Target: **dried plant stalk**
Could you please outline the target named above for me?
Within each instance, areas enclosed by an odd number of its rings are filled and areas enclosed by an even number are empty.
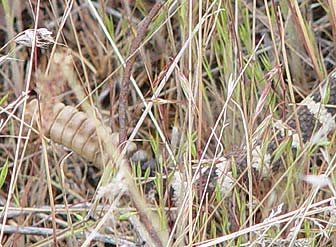
[[[111,184],[117,188],[113,191],[109,191],[111,197],[119,198],[120,193],[127,193],[138,211],[143,231],[139,228],[138,232],[144,232],[144,240],[148,246],[162,246],[168,237],[166,232],[163,234],[158,224],[156,215],[149,211],[146,202],[142,197],[131,175],[129,164],[126,160],[123,151],[118,150],[119,144],[119,135],[114,133],[97,119],[94,110],[85,99],[87,97],[77,78],[73,65],[73,60],[70,53],[55,53],[51,60],[50,73],[36,73],[36,79],[37,91],[41,96],[40,107],[36,99],[29,104],[34,113],[39,108],[39,117],[35,118],[40,120],[40,128],[45,136],[57,143],[61,144],[72,150],[95,165],[100,166],[105,166],[104,170],[100,183],[100,189],[103,189],[106,185]],[[57,98],[63,90],[65,82],[71,87],[79,100],[83,102],[82,106],[85,112],[81,112],[73,107],[65,105],[59,102]],[[126,155],[129,156],[137,149],[135,143],[126,143]],[[94,204],[96,205],[101,198],[97,194]],[[116,175],[111,177],[113,167],[116,168]],[[95,207],[91,208],[89,215],[94,213]],[[90,243],[90,237],[85,241]],[[100,228],[100,224],[98,224],[96,229]]]
[[[51,109],[43,110],[43,105],[40,113],[42,122],[41,127],[44,135],[56,143],[63,145],[87,160],[98,166],[103,164],[103,153],[106,148],[99,140],[96,130],[95,123],[88,117],[86,113],[79,111],[74,106],[66,106],[62,103],[56,103]],[[112,144],[117,148],[119,144],[119,138],[118,133],[113,133],[109,128],[107,133],[110,133]],[[29,103],[28,112],[34,112],[34,110],[38,105],[38,100],[34,100]],[[128,145],[127,155],[131,155],[136,149],[135,143]],[[48,112],[48,116],[44,115]]]

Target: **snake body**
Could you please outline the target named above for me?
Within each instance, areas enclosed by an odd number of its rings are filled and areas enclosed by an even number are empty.
[[[247,174],[247,165],[251,164],[253,168],[253,172],[258,177],[271,176],[284,170],[284,168],[279,159],[275,154],[280,142],[288,137],[291,138],[292,152],[295,153],[299,150],[303,150],[306,145],[318,146],[329,141],[328,136],[335,132],[336,128],[336,72],[329,74],[326,80],[321,83],[318,89],[317,89],[298,104],[296,114],[292,114],[285,123],[278,121],[274,126],[277,132],[276,137],[268,146],[265,153],[261,153],[261,147],[257,145],[253,147],[250,163],[246,152],[238,158],[236,158],[236,164],[238,172],[237,177],[243,177],[248,178],[242,174],[245,170],[245,175]],[[215,186],[219,186],[220,190],[225,196],[229,195],[228,191],[232,190],[232,186],[234,182],[231,171],[226,168],[230,166],[226,163],[232,161],[232,157],[224,157],[225,162],[222,162],[210,171],[206,171],[204,175],[204,179],[210,181],[207,184],[208,191],[213,191]],[[176,186],[174,191],[181,191],[180,178],[171,183]],[[198,187],[199,179],[196,179]],[[255,143],[260,142],[257,139]]]
[[[309,143],[315,145],[327,139],[328,135],[336,129],[335,115],[336,111],[336,72],[330,75],[319,87],[315,92],[305,98],[297,107],[297,118],[294,113],[286,122],[288,124],[278,124],[275,126],[280,134],[277,136],[279,142],[286,132],[292,139],[292,149],[296,150],[302,145]],[[70,149],[97,166],[101,166],[103,149],[97,136],[95,122],[84,113],[71,106],[66,106],[62,103],[57,103],[52,108],[43,124],[44,135],[57,143],[61,144]],[[227,170],[225,161],[231,160],[231,157],[225,157],[221,163],[210,169],[206,169],[195,175],[197,187],[203,186],[207,186],[206,191],[212,191],[219,184],[222,192],[226,194],[233,182],[231,172]],[[274,152],[278,145],[276,141],[272,141],[267,149],[267,153],[261,154],[258,146],[252,150],[252,159],[250,163],[256,172],[260,175],[265,175],[271,170],[279,170],[279,162],[273,162],[274,158]],[[140,163],[144,174],[149,168],[150,176],[154,176],[159,171],[157,162],[152,159],[148,159],[147,155],[142,151],[134,153],[135,149],[135,145],[129,149],[129,157],[133,153],[135,154],[130,158],[133,164]],[[174,174],[170,182],[175,200],[182,195],[185,188],[183,180],[183,175],[174,168]],[[246,153],[236,161],[239,173],[246,169],[248,162]],[[114,145],[118,147],[118,135],[109,131],[114,140]],[[36,100],[30,103],[35,107],[38,105]],[[203,181],[197,176],[204,177]],[[205,182],[210,180],[210,184]]]
[[[274,152],[281,142],[283,140],[287,137],[291,137],[291,142],[293,153],[303,148],[308,145],[316,146],[328,140],[328,135],[334,132],[336,128],[335,113],[336,115],[336,73],[331,73],[327,79],[319,86],[320,87],[299,103],[296,110],[296,114],[292,114],[285,123],[277,121],[274,126],[278,133],[277,134],[275,140],[272,141],[267,148],[267,153],[263,155],[269,158],[264,159],[265,166],[261,167],[261,164],[254,162],[254,167],[258,170],[265,168],[263,167],[269,168],[274,171],[278,171],[280,167],[279,162],[274,162]],[[246,162],[245,160],[240,162],[242,163]]]
[[[282,163],[278,161],[275,153],[283,139],[291,137],[291,149],[294,153],[308,145],[318,146],[327,141],[336,128],[335,116],[336,112],[336,73],[332,73],[320,86],[317,90],[307,97],[298,105],[296,113],[286,120],[286,124],[276,124],[274,129],[278,129],[275,140],[271,141],[265,153],[260,152],[261,147],[254,146],[250,156],[243,150],[243,155],[236,157],[223,157],[219,162],[212,166],[206,166],[194,172],[191,185],[184,172],[179,170],[175,167],[167,171],[162,169],[162,165],[154,159],[149,159],[145,151],[141,150],[135,151],[135,145],[127,152],[133,166],[140,165],[141,172],[145,180],[149,177],[161,177],[161,185],[158,186],[157,179],[148,179],[145,183],[141,183],[146,198],[157,205],[162,202],[162,198],[168,199],[163,202],[181,209],[185,209],[185,199],[194,195],[199,196],[202,192],[202,199],[215,195],[218,190],[224,199],[233,198],[224,201],[226,208],[223,212],[229,223],[230,231],[235,231],[241,227],[233,215],[240,215],[236,213],[225,212],[231,210],[238,210],[236,204],[233,203],[234,197],[233,189],[239,187],[235,185],[239,176],[246,189],[250,176],[246,176],[250,164],[252,172],[258,178],[282,171]],[[56,103],[50,110],[41,110],[42,130],[45,136],[75,152],[98,167],[104,166],[103,157],[105,148],[110,148],[101,144],[96,128],[96,122],[84,113],[71,106],[66,106],[62,103]],[[223,219],[220,212],[216,212],[217,205],[206,205],[213,214],[217,223]],[[113,134],[111,130],[107,130],[115,148],[119,145],[118,134]],[[167,210],[167,219],[174,224],[176,217],[173,211]],[[234,159],[238,173],[234,176],[231,164]],[[38,109],[36,101],[32,101],[30,106]],[[190,191],[198,191],[192,195]],[[220,227],[217,232],[223,232]],[[199,203],[201,197],[197,197]]]

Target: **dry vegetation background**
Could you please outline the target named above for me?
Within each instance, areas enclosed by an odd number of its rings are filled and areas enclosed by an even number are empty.
[[[335,135],[323,148],[325,160],[312,167],[313,151],[305,149],[295,157],[284,141],[280,151],[287,154],[281,161],[286,170],[263,179],[249,170],[243,174],[236,159],[250,153],[256,137],[265,146],[274,139],[274,121],[280,119],[285,120],[293,110],[292,105],[299,102],[323,81],[335,66],[336,22],[336,1],[253,1],[246,0],[224,1],[170,0],[159,3],[153,0],[121,1],[58,0],[38,1],[2,0],[0,8],[0,186],[0,240],[3,246],[118,246],[225,246],[336,246],[335,231],[335,182],[333,170],[335,163]],[[99,118],[116,133],[120,131],[120,113],[126,113],[126,124],[121,127],[127,133],[134,133],[134,143],[156,161],[157,171],[144,174],[157,191],[155,203],[142,194],[148,190],[142,187],[112,200],[106,197],[106,193],[133,187],[131,183],[144,184],[143,180],[135,179],[118,187],[107,174],[119,174],[107,167],[93,165],[82,157],[61,145],[43,138],[39,127],[27,120],[29,101],[39,97],[42,107],[51,109],[58,101],[85,111],[93,108]],[[15,42],[18,34],[33,27],[49,29],[55,42],[42,49]],[[213,169],[225,158],[230,161],[220,177],[225,178],[230,170],[234,182],[223,193],[219,185],[215,186],[214,177],[200,174],[196,182],[192,170]],[[171,201],[170,183],[175,170],[182,174],[181,186],[187,188],[184,203]],[[319,188],[302,180],[302,174],[323,174],[327,170],[329,175],[328,186]],[[154,212],[155,217],[148,222],[137,219],[137,212],[148,211]],[[154,6],[158,10],[153,19],[148,19],[148,29],[140,24],[150,13]],[[125,111],[119,112],[119,97],[122,93],[126,95]],[[125,76],[124,62],[134,60],[134,64],[125,70],[132,73],[132,80]],[[147,199],[147,204],[142,204],[137,196]],[[134,178],[141,172],[134,166]]]

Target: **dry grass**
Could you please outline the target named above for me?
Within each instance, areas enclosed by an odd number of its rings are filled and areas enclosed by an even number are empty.
[[[105,246],[135,246],[145,240],[148,246],[298,246],[335,246],[335,137],[335,132],[326,143],[321,143],[323,159],[316,166],[316,146],[306,145],[296,154],[292,154],[290,137],[276,141],[275,124],[277,120],[287,120],[290,115],[297,120],[298,103],[315,88],[335,68],[335,25],[336,7],[333,1],[258,1],[165,1],[154,18],[140,28],[139,24],[150,12],[156,1],[32,1],[23,2],[2,0],[0,8],[1,41],[0,74],[0,178],[1,242],[3,246]],[[85,112],[96,124],[98,135],[104,147],[111,143],[108,132],[98,130],[104,125],[117,133],[122,126],[122,140],[126,129],[130,139],[157,161],[157,171],[152,178],[149,170],[141,175],[141,167],[133,166],[134,179],[130,176],[128,166],[123,160],[123,152],[113,148],[103,151],[112,164],[108,166],[94,166],[82,157],[45,137],[39,120],[49,118],[48,111],[58,102],[77,107]],[[272,162],[280,167],[280,171],[263,178],[252,169],[256,140],[261,146],[260,151],[266,164],[267,145],[277,143]],[[222,180],[232,173],[229,189],[215,185],[211,171],[222,165]],[[33,121],[29,103],[37,92],[44,114]],[[176,174],[180,174],[181,197],[172,202],[170,187]],[[147,200],[148,185],[157,189],[155,202]],[[22,32],[30,28],[33,40],[22,39]],[[34,31],[42,26],[53,32],[52,36]],[[53,58],[63,53],[65,59],[56,64]],[[123,105],[118,107],[119,95],[124,95]],[[126,115],[126,122],[120,121],[120,112]],[[71,59],[71,66],[66,65],[66,57]]]

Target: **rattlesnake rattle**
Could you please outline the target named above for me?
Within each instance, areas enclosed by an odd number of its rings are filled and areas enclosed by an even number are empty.
[[[92,119],[88,117],[86,113],[80,111],[74,107],[66,105],[58,101],[53,107],[47,122],[46,120],[42,129],[45,137],[50,138],[54,143],[60,144],[73,151],[96,166],[101,167],[103,166],[102,154],[103,152],[99,143],[99,138],[96,132],[96,125]],[[112,133],[111,129],[105,126],[106,131],[107,130],[111,137],[112,144],[117,148],[119,144],[119,137],[118,133]],[[33,112],[38,106],[38,100],[34,99],[28,104],[28,113]],[[135,151],[136,147],[135,143],[129,143],[126,154],[129,156]]]

